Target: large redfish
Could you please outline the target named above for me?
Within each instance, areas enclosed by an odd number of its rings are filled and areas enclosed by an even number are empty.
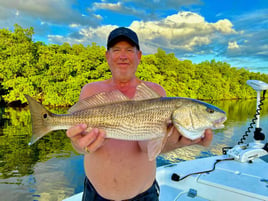
[[[173,124],[182,135],[193,140],[202,137],[205,129],[209,128],[214,129],[222,128],[226,117],[225,112],[214,106],[204,102],[194,99],[175,97],[160,97],[142,82],[137,88],[136,96],[131,100],[124,96],[120,91],[104,92],[82,100],[77,103],[69,110],[69,114],[64,114],[58,115],[50,112],[29,96],[25,95],[29,104],[32,120],[32,130],[33,134],[31,144],[32,144],[49,132],[55,130],[67,129],[77,124],[84,123],[90,128],[99,128],[105,130],[107,138],[111,138],[123,140],[150,140],[148,147],[148,155],[150,160],[154,159],[160,152],[166,137],[168,125]]]

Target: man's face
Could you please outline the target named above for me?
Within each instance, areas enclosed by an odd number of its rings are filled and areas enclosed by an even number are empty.
[[[113,78],[117,80],[122,82],[126,82],[132,79],[135,75],[136,70],[139,63],[141,59],[141,55],[142,53],[137,48],[126,41],[121,41],[117,43],[106,52],[106,58],[113,76]]]

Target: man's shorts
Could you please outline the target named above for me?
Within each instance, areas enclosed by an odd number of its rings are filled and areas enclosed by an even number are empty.
[[[127,200],[128,201],[159,201],[159,193],[160,191],[159,186],[156,180],[155,180],[152,186],[146,191],[138,195],[131,199]],[[100,196],[86,176],[84,183],[84,188],[83,197],[82,201],[111,201]]]

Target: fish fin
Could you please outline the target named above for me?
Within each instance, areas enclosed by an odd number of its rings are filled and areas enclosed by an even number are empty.
[[[143,82],[137,86],[135,95],[133,99],[136,100],[141,100],[148,99],[157,98],[161,97],[157,92],[152,89]]]
[[[31,140],[29,144],[30,145],[34,144],[34,143],[45,135],[52,130],[47,124],[46,126],[46,119],[47,119],[53,114],[46,109],[39,103],[31,97],[28,95],[24,95],[28,101],[31,115],[32,123],[32,136]]]
[[[98,106],[120,102],[130,100],[130,99],[118,90],[112,90],[114,91],[106,92],[102,92],[89,97],[81,100],[79,101],[68,110],[68,113],[72,113],[86,109]]]
[[[164,138],[162,136],[161,138],[157,138],[149,141],[147,147],[147,151],[149,160],[151,161],[155,159],[160,153],[162,149],[163,141]]]
[[[153,139],[148,142],[147,147],[148,157],[150,161],[154,160],[161,152],[165,145],[167,141],[168,135],[169,137],[169,131],[168,133],[167,128],[164,124],[162,128],[163,129],[161,133],[165,133],[166,134],[162,137],[158,137],[160,138]]]
[[[72,113],[86,109],[98,106],[126,101],[130,100],[130,99],[118,90],[112,90],[114,91],[106,92],[102,92],[89,97],[81,100],[79,101],[71,107],[68,111],[68,113]],[[142,82],[142,83],[137,86],[135,95],[133,99],[134,100],[141,100],[155,98],[161,97],[159,94]]]

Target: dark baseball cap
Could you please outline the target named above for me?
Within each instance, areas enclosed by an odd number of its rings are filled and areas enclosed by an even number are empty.
[[[126,40],[131,43],[135,46],[136,46],[138,50],[140,50],[139,43],[139,41],[136,33],[130,29],[128,28],[123,27],[119,27],[110,32],[109,37],[108,35],[107,45],[107,49],[108,49],[114,45],[118,42],[123,41],[121,40]]]

